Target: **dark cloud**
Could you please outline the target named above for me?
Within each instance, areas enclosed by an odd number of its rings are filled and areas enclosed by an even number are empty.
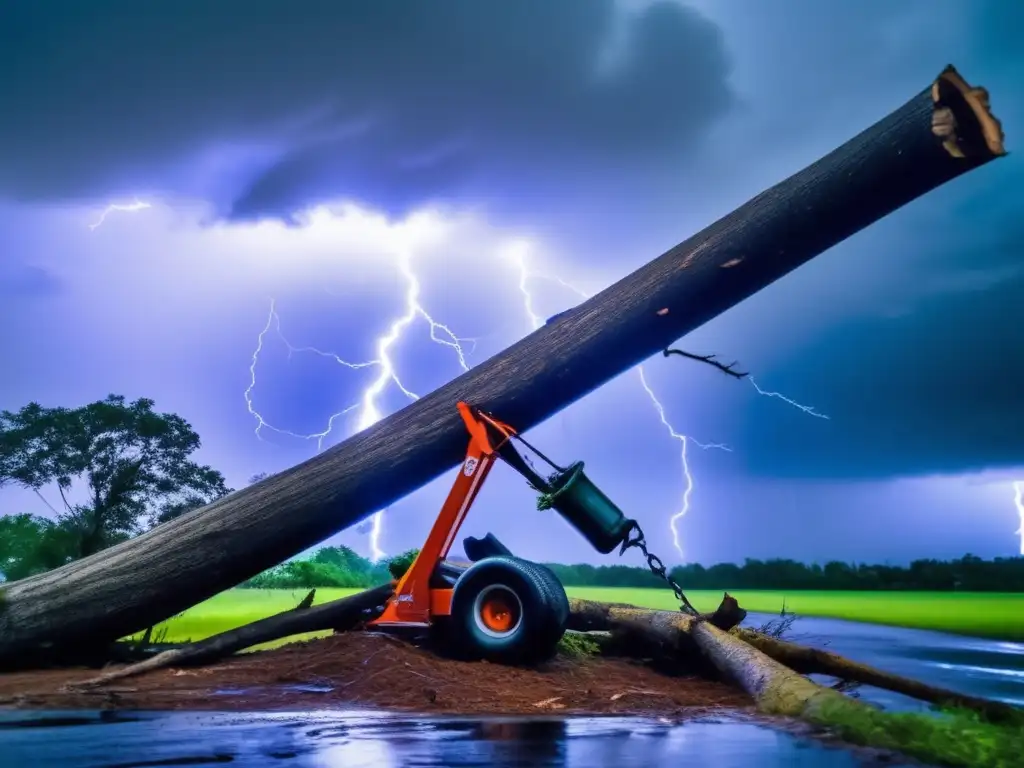
[[[734,101],[726,80],[730,69],[719,28],[695,12],[673,2],[654,3],[638,14],[623,15],[613,0],[520,0],[498,3],[464,0],[284,3],[273,0],[185,0],[162,4],[107,0],[102,3],[65,3],[58,12],[46,3],[7,3],[0,24],[0,193],[24,200],[83,197],[144,189],[168,192],[210,191],[202,169],[216,166],[218,151],[244,157],[237,184],[218,201],[237,218],[286,212],[326,197],[350,196],[394,211],[426,200],[470,198],[510,206],[525,196],[550,198],[620,180],[622,168],[647,171],[671,165],[698,148],[702,139]]]
[[[821,393],[814,403],[832,418],[828,422],[807,418],[792,409],[769,408],[761,401],[753,402],[737,426],[744,434],[750,471],[777,476],[868,478],[997,470],[1024,465],[1024,266],[1024,206],[1016,220],[978,221],[976,243],[956,242],[916,264],[917,277],[903,295],[894,295],[874,313],[850,318],[822,330],[800,355],[800,362],[786,366],[772,378],[778,389]]]
[[[0,260],[0,295],[7,300],[21,298],[48,297],[59,293],[63,286],[63,281],[51,271],[39,266],[17,262]]]

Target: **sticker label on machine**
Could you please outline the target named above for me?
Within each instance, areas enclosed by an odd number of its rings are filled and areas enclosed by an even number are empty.
[[[464,467],[463,471],[465,476],[470,477],[474,474],[477,468],[478,464],[478,460],[474,457],[470,457],[465,460]]]

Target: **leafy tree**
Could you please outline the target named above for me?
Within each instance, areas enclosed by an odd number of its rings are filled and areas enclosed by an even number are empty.
[[[370,560],[361,556],[349,547],[343,545],[339,546],[328,546],[318,549],[312,556],[313,561],[333,566],[342,571],[358,576],[367,576],[374,571],[381,571]]]
[[[12,581],[61,566],[73,559],[76,548],[74,531],[56,521],[28,514],[0,516],[0,574],[4,579]]]
[[[221,474],[210,467],[198,464],[189,458],[200,446],[199,436],[180,415],[155,412],[153,400],[138,399],[128,404],[123,396],[110,395],[106,399],[77,408],[47,408],[33,402],[16,412],[0,411],[0,487],[11,482],[36,491],[55,482],[65,505],[58,524],[77,538],[76,557],[87,556],[139,532],[149,523],[161,522],[230,493]],[[88,502],[79,504],[68,503],[67,492],[75,481],[84,482],[88,490]]]
[[[401,579],[408,570],[419,555],[419,549],[415,548],[406,551],[387,560],[387,567],[388,571],[392,577],[397,580]]]
[[[26,514],[19,515],[6,515],[0,519],[0,572],[10,579],[10,572],[32,556],[42,536],[42,530],[43,524],[48,523],[45,519]]]

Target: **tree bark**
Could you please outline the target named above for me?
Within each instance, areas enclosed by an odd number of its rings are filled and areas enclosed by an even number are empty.
[[[387,584],[314,607],[306,604],[312,593],[298,607],[157,655],[145,660],[78,683],[73,687],[91,687],[171,666],[178,667],[196,666],[213,662],[259,644],[303,633],[326,630],[347,631],[361,622],[377,615],[393,592],[393,585]]]
[[[1024,724],[1024,710],[996,701],[960,694],[877,669],[833,653],[805,647],[738,626],[747,613],[727,594],[716,613],[702,615],[702,621],[739,639],[798,675],[821,674],[885,689],[936,705],[966,709],[979,713],[991,722],[1007,724]],[[759,658],[742,651],[733,643],[719,639],[714,635],[703,643],[695,641],[695,623],[692,617],[678,612],[645,609],[623,604],[609,604],[570,598],[570,629],[581,631],[609,631],[614,634],[624,632],[641,641],[646,648],[657,647],[689,658],[698,651],[711,660],[720,673],[734,668],[722,660],[730,653],[747,660],[741,663],[745,665]],[[746,666],[757,677],[757,662],[754,667]],[[747,689],[747,684],[740,680],[740,685]]]
[[[569,598],[570,612],[567,629],[583,632],[613,630],[625,625],[632,625],[649,627],[658,640],[674,644],[688,631],[694,619],[691,615],[675,611],[651,610],[627,604],[607,603],[575,598]],[[740,608],[736,599],[726,593],[718,609],[712,613],[702,614],[699,618],[723,630],[731,630],[744,620],[747,611]]]
[[[749,629],[737,627],[730,632],[769,657],[796,672],[804,675],[821,674],[888,690],[943,707],[969,709],[982,715],[991,722],[1024,724],[1024,710],[996,701],[958,693],[880,670],[831,652],[805,647],[774,638]]]
[[[969,87],[950,67],[922,92],[829,155],[753,199],[714,224],[453,381],[318,456],[98,554],[41,575],[7,585],[0,595],[0,657],[46,643],[75,643],[87,638],[125,636],[161,621],[292,556],[402,498],[461,462],[468,437],[454,404],[461,399],[480,406],[521,430],[529,429],[846,238],[937,187],[1004,154],[1000,125],[989,113],[986,93]]]
[[[1018,765],[1024,741],[1019,727],[1000,728],[998,733],[989,732],[983,744],[987,754],[979,760],[978,750],[982,745],[979,734],[965,732],[963,722],[933,716],[886,712],[827,687],[821,686],[770,657],[730,632],[724,632],[707,622],[691,623],[689,634],[700,650],[721,673],[737,684],[754,699],[758,709],[765,714],[791,717],[827,729],[847,742],[900,752],[920,759],[929,764],[962,765]]]

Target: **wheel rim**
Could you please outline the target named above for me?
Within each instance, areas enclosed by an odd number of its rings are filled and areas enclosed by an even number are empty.
[[[474,602],[474,619],[477,627],[482,633],[495,638],[505,638],[514,634],[522,622],[523,609],[521,601],[514,591],[503,585],[488,585],[478,594]]]

